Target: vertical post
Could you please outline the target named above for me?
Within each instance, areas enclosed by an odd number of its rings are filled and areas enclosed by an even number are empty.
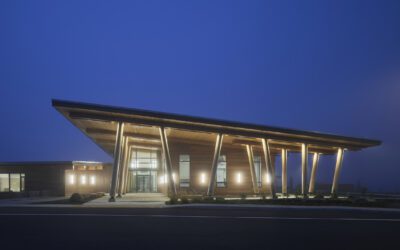
[[[269,175],[270,182],[269,183],[269,187],[273,198],[276,198],[275,185],[274,186],[275,177],[274,168],[272,164],[271,155],[269,144],[268,140],[263,138],[262,141],[262,145],[265,159],[266,165],[266,169],[267,175]]]
[[[309,193],[314,194],[315,190],[315,184],[316,174],[318,166],[319,158],[320,154],[316,152],[313,155],[312,170],[310,180],[309,189]]]
[[[343,158],[344,154],[344,150],[343,148],[339,148],[337,154],[336,164],[335,169],[333,181],[331,193],[332,198],[337,196],[338,185],[339,177],[342,166]]]
[[[207,193],[208,196],[213,196],[214,194],[216,178],[216,174],[218,165],[218,161],[220,154],[221,148],[222,146],[223,136],[222,134],[218,134],[216,138],[215,148],[214,152],[212,165],[210,175],[209,181],[209,185]]]
[[[255,194],[258,194],[259,192],[257,179],[254,162],[254,156],[253,149],[250,145],[246,145],[246,147],[249,163],[251,176],[252,180],[253,190]]]
[[[128,137],[125,136],[123,142],[124,140],[123,145],[122,162],[120,172],[119,170],[119,175],[118,180],[119,178],[118,187],[118,196],[116,197],[122,197],[124,183],[124,179],[127,166],[127,158],[128,140],[129,142]]]
[[[111,183],[110,192],[110,196],[109,201],[111,202],[115,202],[115,198],[117,181],[118,173],[120,166],[121,145],[122,141],[124,127],[124,123],[118,121],[116,135],[116,140],[114,152],[114,161],[113,166]]]
[[[173,179],[172,170],[172,163],[170,155],[169,147],[166,134],[165,132],[165,128],[163,127],[161,127],[159,128],[161,140],[163,152],[165,156],[166,160],[166,164],[168,180],[168,185],[173,197],[175,197],[177,194],[176,187]]]
[[[307,196],[307,176],[308,158],[308,145],[303,143],[301,147],[301,158],[302,162],[301,169],[301,193],[304,197]]]
[[[283,149],[281,150],[281,154],[282,172],[282,194],[283,196],[287,195],[288,191],[287,193],[287,149]]]
[[[127,151],[126,166],[124,173],[123,180],[123,184],[122,191],[123,189],[122,193],[125,194],[127,193],[127,188],[129,169],[131,157],[131,147],[128,143]]]

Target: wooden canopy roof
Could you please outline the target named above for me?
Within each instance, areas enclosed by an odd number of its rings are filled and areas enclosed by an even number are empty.
[[[368,139],[291,129],[237,122],[159,112],[137,109],[59,100],[53,100],[52,105],[63,115],[104,150],[112,156],[114,148],[117,122],[125,122],[124,135],[132,141],[132,145],[156,148],[160,147],[159,127],[164,127],[168,129],[167,133],[169,141],[178,142],[186,142],[212,145],[215,141],[215,134],[224,134],[224,146],[232,147],[246,145],[261,146],[261,138],[268,138],[273,152],[277,152],[284,148],[294,151],[300,151],[301,143],[309,144],[309,151],[330,154],[336,153],[338,147],[350,150],[358,150],[369,147],[381,145],[380,141]]]

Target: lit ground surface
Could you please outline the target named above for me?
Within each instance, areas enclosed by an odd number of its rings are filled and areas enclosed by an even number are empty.
[[[0,226],[1,249],[150,249],[340,249],[397,249],[400,229],[400,210],[389,210],[322,208],[248,207],[226,206],[189,206],[185,207],[149,208],[136,208],[52,207],[0,207]]]

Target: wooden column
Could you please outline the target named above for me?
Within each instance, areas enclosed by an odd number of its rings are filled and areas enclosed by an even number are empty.
[[[118,197],[122,197],[123,189],[125,178],[125,174],[127,167],[127,161],[128,145],[129,147],[128,141],[129,141],[128,137],[125,136],[124,138],[123,149],[121,169],[121,171],[119,171],[119,175],[118,180],[119,178],[118,187]]]
[[[281,150],[281,154],[282,172],[282,195],[287,195],[287,153],[288,153],[287,149],[283,149]]]
[[[275,177],[274,168],[272,164],[271,155],[269,144],[268,140],[263,138],[262,141],[262,145],[265,159],[266,165],[266,172],[269,177],[270,181],[269,186],[271,193],[272,197],[275,198],[276,198],[276,194],[274,182],[275,181]]]
[[[303,143],[301,147],[301,158],[302,162],[301,169],[301,193],[303,196],[307,196],[307,175],[308,157],[308,145]]]
[[[111,186],[110,189],[110,196],[109,201],[111,202],[115,202],[115,198],[117,183],[117,179],[120,166],[121,158],[121,146],[123,137],[124,123],[120,122],[117,124],[116,139],[114,151],[114,160],[112,172]]]
[[[313,155],[312,170],[310,180],[309,189],[309,193],[314,194],[315,190],[315,184],[316,174],[318,166],[319,158],[319,153],[314,153]]]
[[[252,180],[253,190],[255,194],[258,194],[259,192],[258,184],[257,179],[254,162],[254,155],[252,147],[250,145],[246,145],[246,147],[249,163],[250,171]]]
[[[216,138],[215,148],[214,152],[212,165],[210,174],[209,183],[207,194],[209,196],[213,196],[214,194],[215,189],[216,175],[218,165],[218,161],[220,154],[221,148],[222,146],[223,136],[222,134],[218,134]]]
[[[173,179],[172,170],[172,163],[170,155],[169,147],[167,138],[164,127],[161,127],[159,128],[162,146],[162,149],[166,160],[166,164],[168,183],[169,189],[171,193],[171,194],[174,198],[177,194],[176,187]]]
[[[344,153],[344,149],[343,148],[339,148],[337,154],[336,164],[335,169],[333,181],[331,193],[332,197],[336,197],[337,195],[338,185],[340,172],[342,167]]]
[[[132,148],[128,143],[127,154],[126,163],[126,167],[124,172],[123,181],[122,193],[125,194],[127,193],[128,179],[130,163],[131,163],[131,154]]]

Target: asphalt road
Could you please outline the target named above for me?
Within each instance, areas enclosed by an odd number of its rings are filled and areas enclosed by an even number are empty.
[[[193,249],[399,249],[400,211],[382,211],[314,208],[310,209],[276,208],[257,208],[217,207],[209,208],[199,207],[143,209],[121,208],[56,208],[22,207],[8,208],[2,207],[0,211],[0,249],[184,249],[188,250]]]

